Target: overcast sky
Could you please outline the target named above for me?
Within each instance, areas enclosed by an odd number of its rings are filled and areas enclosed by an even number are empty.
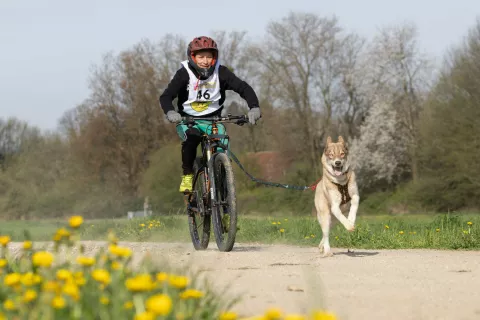
[[[325,15],[337,15],[342,26],[370,38],[382,25],[407,21],[415,22],[419,29],[420,45],[424,50],[441,59],[446,49],[452,45],[459,43],[473,25],[480,12],[480,0],[401,0],[362,0],[296,0],[292,1],[278,0],[205,1],[123,0],[83,0],[79,1],[41,0],[0,0],[0,118],[14,116],[45,129],[55,129],[58,121],[64,111],[73,108],[88,96],[87,82],[91,66],[100,62],[102,55],[112,50],[116,53],[128,48],[143,38],[157,40],[167,33],[183,35],[187,41],[197,35],[208,35],[211,30],[246,30],[251,38],[262,36],[268,21],[281,19],[291,11],[302,11]]]

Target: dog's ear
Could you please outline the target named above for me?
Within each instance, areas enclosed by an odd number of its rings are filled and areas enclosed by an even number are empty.
[[[332,143],[332,139],[330,135],[329,137],[328,135],[326,143],[328,145]]]
[[[342,136],[339,136],[338,141],[340,143],[343,145],[345,151],[348,151],[348,146],[346,142],[345,141]]]

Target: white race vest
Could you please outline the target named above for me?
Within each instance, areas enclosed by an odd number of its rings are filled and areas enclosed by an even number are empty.
[[[192,116],[200,116],[212,113],[220,108],[219,101],[221,97],[219,73],[218,71],[220,63],[218,61],[212,75],[207,80],[199,80],[190,69],[188,66],[188,60],[180,62],[187,71],[189,75],[188,98],[183,104],[183,111]]]

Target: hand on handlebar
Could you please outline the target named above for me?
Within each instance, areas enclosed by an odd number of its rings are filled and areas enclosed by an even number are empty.
[[[248,113],[248,117],[250,124],[254,125],[259,118],[261,118],[261,113],[259,107],[253,107],[255,108],[251,108]]]
[[[182,121],[182,119],[181,115],[177,112],[173,110],[169,111],[168,111],[166,115],[168,120],[172,123],[177,123],[181,121]]]

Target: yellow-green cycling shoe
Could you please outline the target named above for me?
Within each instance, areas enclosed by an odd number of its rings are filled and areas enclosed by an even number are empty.
[[[193,176],[193,174],[189,174],[187,175],[183,175],[182,177],[182,181],[180,185],[179,191],[182,192],[183,192],[187,191],[192,192]]]

